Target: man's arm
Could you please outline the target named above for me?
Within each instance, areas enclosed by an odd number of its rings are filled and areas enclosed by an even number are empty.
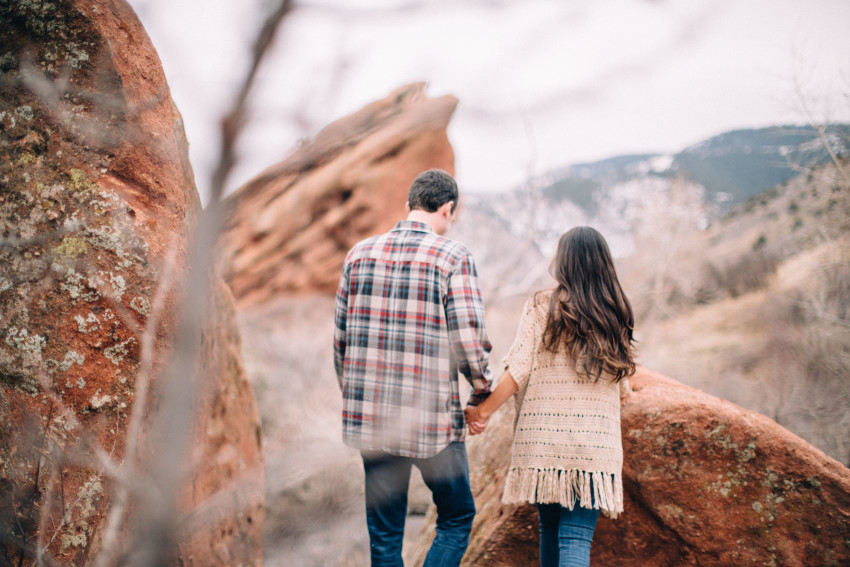
[[[449,279],[446,301],[446,314],[450,344],[457,363],[459,372],[463,374],[472,387],[468,405],[475,406],[488,397],[491,391],[492,377],[489,367],[489,355],[492,347],[486,332],[484,307],[479,287],[476,267],[470,254],[466,254]]]
[[[349,266],[346,264],[343,269],[343,273],[337,290],[335,304],[334,329],[334,366],[339,384],[341,389],[343,384],[343,373],[346,345],[346,334],[348,299],[348,286],[350,274]]]

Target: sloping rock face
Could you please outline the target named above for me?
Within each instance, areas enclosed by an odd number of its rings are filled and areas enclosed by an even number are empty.
[[[631,392],[621,407],[624,450],[625,513],[616,520],[600,518],[593,544],[591,564],[603,566],[720,566],[739,565],[836,566],[850,564],[850,470],[767,418],[691,388],[663,376],[641,369],[631,380]],[[510,452],[511,412],[503,410],[491,430],[470,441],[470,459],[478,509],[471,545],[464,559],[463,565],[513,566],[534,564],[538,560],[536,508],[504,506],[500,502]]]
[[[185,272],[189,235],[200,208],[179,114],[173,106],[159,60],[134,12],[124,2],[102,0],[51,2],[0,1],[0,280],[0,564],[32,564],[41,549],[61,565],[85,565],[104,551],[104,523],[121,484],[117,479],[137,464],[125,462],[128,445],[140,447],[161,399],[157,378],[174,341],[181,280]],[[219,277],[201,348],[205,388],[194,430],[194,461],[199,463],[181,500],[189,510],[250,469],[262,483],[262,461],[256,405],[242,369],[231,297]],[[183,564],[262,564],[262,507],[255,498],[239,510],[187,534],[180,545]],[[132,545],[132,512],[141,495],[132,493],[111,546],[115,560]],[[128,423],[134,410],[141,416],[139,438],[127,439]],[[140,385],[151,380],[147,405],[136,404]],[[116,473],[103,464],[106,458],[123,467]]]
[[[446,127],[457,103],[454,97],[427,98],[424,93],[424,84],[411,84],[324,128],[316,137],[283,162],[269,168],[227,199],[227,223],[221,242],[225,279],[229,283],[240,306],[260,303],[284,293],[319,291],[331,293],[336,290],[345,255],[352,245],[361,239],[387,230],[406,215],[404,207],[409,186],[419,173],[432,167],[454,172],[454,154],[446,134]]]

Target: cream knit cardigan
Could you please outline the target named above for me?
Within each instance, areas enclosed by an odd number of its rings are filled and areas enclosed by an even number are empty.
[[[576,374],[574,362],[566,352],[552,353],[542,346],[550,293],[540,292],[526,302],[514,343],[503,361],[519,387],[515,395],[516,418],[511,463],[502,500],[507,504],[532,503],[557,503],[572,510],[577,503],[580,507],[600,509],[606,516],[615,517],[623,511],[622,465],[623,460],[620,423],[620,395],[628,390],[627,380],[616,383],[602,375],[597,383]]]

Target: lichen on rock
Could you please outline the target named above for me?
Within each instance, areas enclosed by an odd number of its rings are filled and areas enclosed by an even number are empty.
[[[146,376],[153,392],[139,414],[147,421],[160,393],[157,381],[174,342],[181,277],[185,273],[189,233],[200,207],[173,105],[155,52],[131,8],[121,0],[0,0],[0,159],[0,499],[0,525],[15,527],[0,540],[0,563],[19,564],[36,544],[43,513],[56,533],[45,538],[54,564],[83,566],[95,554],[116,483],[98,477],[106,470],[98,453],[120,464],[124,458],[128,415],[135,407],[143,336],[151,339],[150,364]],[[262,515],[251,502],[253,525],[241,525],[229,535],[194,534],[180,545],[201,541],[191,552],[200,564],[226,564],[212,555],[213,541],[240,552],[253,565],[261,564]],[[242,461],[253,466],[263,458],[256,444],[239,442],[254,432],[250,402],[241,399],[239,413],[228,429]],[[213,393],[240,368],[238,359],[229,365],[208,366],[204,377]],[[210,481],[193,479],[180,503],[192,504],[211,496]],[[162,291],[160,269],[172,255],[172,286]],[[217,348],[228,328],[209,328],[207,349]],[[153,318],[153,297],[160,291],[164,306]],[[128,518],[120,527],[128,546],[132,537]],[[201,400],[198,411],[210,411]]]

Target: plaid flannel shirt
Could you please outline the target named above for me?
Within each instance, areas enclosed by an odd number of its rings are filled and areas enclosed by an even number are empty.
[[[346,444],[362,450],[380,450],[400,456],[422,458],[435,455],[453,441],[465,439],[465,424],[460,401],[458,373],[463,374],[472,387],[469,403],[475,405],[489,395],[492,379],[488,364],[491,347],[485,328],[484,311],[474,261],[468,249],[460,243],[438,235],[426,224],[412,221],[400,221],[390,232],[364,240],[353,247],[347,255],[336,297],[334,341],[334,362],[343,397],[343,436]]]

